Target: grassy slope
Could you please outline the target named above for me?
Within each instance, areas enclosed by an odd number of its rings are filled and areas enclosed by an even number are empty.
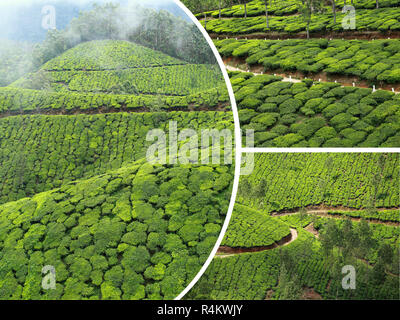
[[[59,187],[66,182],[103,173],[111,169],[115,169],[145,157],[148,147],[155,142],[145,141],[148,131],[156,128],[164,131],[169,136],[169,121],[176,121],[178,130],[191,129],[198,131],[209,128],[209,123],[216,123],[218,128],[233,128],[232,114],[223,112],[170,112],[168,113],[124,113],[62,116],[39,116],[41,115],[11,117],[0,119],[0,161],[2,165],[0,169],[0,203],[12,201],[44,191]]]

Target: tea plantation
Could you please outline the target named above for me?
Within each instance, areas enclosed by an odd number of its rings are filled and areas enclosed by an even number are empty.
[[[365,41],[366,40],[311,39],[307,41],[295,39],[287,40],[240,40],[228,39],[215,41],[216,46],[224,57],[233,57],[243,59],[250,66],[262,66],[265,72],[300,72],[304,77],[316,75],[322,73],[347,77],[356,83],[360,80],[365,80],[372,84],[400,84],[400,39]]]
[[[343,29],[342,20],[347,21],[348,12],[341,12],[345,1],[335,1],[335,16],[330,1],[320,2],[313,8],[300,0],[282,1],[269,1],[268,8],[268,24],[266,20],[266,8],[265,1],[255,0],[246,4],[246,11],[243,4],[226,8],[220,12],[223,19],[219,19],[219,10],[204,12],[208,18],[204,18],[204,14],[197,14],[198,19],[202,18],[201,22],[213,36],[251,35],[278,34],[287,36],[305,34],[307,27],[310,34],[320,35],[329,32],[343,34],[354,32],[364,33],[371,32],[387,34],[400,31],[400,10],[398,1],[394,0],[384,1],[379,1],[379,8],[376,8],[376,1],[370,0],[363,1],[354,0],[352,4],[348,1],[347,5],[352,5],[356,11],[356,22],[354,28]],[[302,15],[307,10],[306,14]]]
[[[59,188],[0,206],[0,299],[7,299],[151,299],[174,299],[193,278],[206,260],[218,236],[229,201],[232,177],[228,167],[196,166],[191,165],[178,167],[153,166],[142,161],[87,179],[64,184]],[[55,266],[57,283],[55,290],[43,290],[42,285],[42,268],[47,265]]]
[[[238,105],[242,130],[250,129],[255,131],[255,147],[400,147],[400,104],[399,95],[389,91],[379,90],[374,92],[370,89],[353,87],[342,87],[339,83],[317,82],[308,79],[298,83],[282,81],[282,78],[269,75],[262,75],[254,76],[250,73],[235,72],[231,74],[231,79]]]
[[[165,132],[165,141],[187,129],[201,137],[202,129],[234,130],[228,94],[222,74],[216,64],[193,64],[132,42],[104,39],[80,43],[49,60],[34,71],[0,89],[0,300],[155,300],[176,298],[196,276],[212,251],[224,223],[232,192],[233,164],[202,164],[193,160],[183,164],[149,164],[147,154],[150,146],[157,144],[160,152],[172,152],[169,146],[148,138],[149,131]],[[48,290],[47,273],[54,268],[55,286]],[[190,137],[186,136],[177,141],[178,153]],[[226,152],[221,146],[221,157]]]
[[[191,129],[198,131],[209,128],[209,123],[217,123],[216,128],[228,128],[232,123],[232,114],[223,112],[162,112],[158,113],[127,113],[57,116],[43,116],[39,115],[10,117],[0,119],[0,161],[2,165],[0,169],[0,204],[16,200],[62,186],[66,182],[105,173],[109,170],[114,170],[131,162],[145,158],[149,146],[155,142],[146,142],[147,131],[158,129],[165,131],[167,139],[169,135],[169,121],[176,121],[178,130]]]
[[[43,112],[62,113],[80,110],[102,109],[104,111],[111,111],[121,109],[135,111],[139,110],[156,111],[176,109],[225,108],[229,101],[228,95],[222,75],[218,67],[213,65],[189,64],[156,51],[125,41],[103,40],[83,43],[67,51],[60,56],[49,61],[35,73],[26,75],[7,87],[0,88],[0,112],[21,113]]]
[[[187,299],[248,299],[252,300],[297,299],[398,299],[399,285],[399,262],[398,247],[400,243],[399,216],[400,202],[398,193],[399,177],[398,173],[399,155],[394,154],[276,154],[255,154],[255,171],[248,177],[241,177],[239,192],[232,222],[225,236],[225,246],[242,249],[231,253],[225,250],[215,257],[207,272],[188,295]],[[357,284],[355,290],[345,290],[342,286],[342,268],[345,264],[354,266],[357,276]],[[271,241],[265,231],[270,235],[276,235],[275,245],[260,252],[251,252],[255,249],[270,245]],[[296,228],[297,235],[283,243],[278,241],[287,236],[289,228]],[[272,230],[287,230],[280,234]],[[248,245],[250,238],[254,245]]]

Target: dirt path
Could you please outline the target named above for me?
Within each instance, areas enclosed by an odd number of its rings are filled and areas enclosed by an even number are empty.
[[[249,72],[253,73],[254,75],[258,75],[267,74],[262,72],[261,73],[253,72],[249,70],[247,71],[228,65],[226,65],[227,70],[232,71]],[[298,79],[294,79],[290,76],[291,77],[283,77],[283,80],[281,80],[287,82],[298,83],[302,81]]]
[[[353,221],[361,221],[361,218],[354,217],[350,217],[339,214],[333,215],[327,213],[330,211],[341,211],[356,212],[361,210],[357,210],[345,208],[314,208],[305,208],[307,214],[317,215],[317,216],[333,218],[338,219],[344,219],[348,218]],[[376,219],[365,219],[370,223],[377,224],[381,224],[391,226],[400,226],[400,222],[387,221],[383,221]],[[272,213],[271,216],[279,217],[280,216],[288,216],[298,214],[301,212],[298,210],[293,211],[277,212]],[[400,210],[400,208],[380,208],[376,211],[381,211],[390,209],[391,210]]]
[[[218,251],[215,257],[216,258],[225,258],[245,253],[250,253],[261,252],[274,249],[281,246],[287,246],[298,238],[298,232],[295,228],[290,228],[290,234],[277,242],[276,242],[272,244],[273,245],[248,248],[234,248],[225,246],[221,246]]]
[[[365,88],[390,91],[396,93],[400,93],[400,84],[389,84],[381,83],[373,88],[367,81],[363,80],[356,76],[329,75],[324,72],[313,74],[304,74],[300,71],[292,72],[284,72],[280,69],[273,71],[263,71],[264,67],[260,65],[249,66],[244,59],[231,57],[224,59],[224,64],[229,71],[234,71],[249,72],[255,75],[268,74],[283,77],[283,81],[297,83],[295,82],[300,82],[304,79],[311,79],[317,82],[335,82],[339,83],[343,86],[355,86],[361,88]]]

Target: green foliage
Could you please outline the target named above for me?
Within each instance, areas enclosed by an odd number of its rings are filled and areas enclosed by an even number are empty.
[[[224,239],[222,245],[224,246],[246,248],[266,246],[272,245],[290,234],[289,227],[285,224],[279,222],[269,216],[251,208],[237,204],[236,203],[233,213],[232,219],[229,226],[229,230]]]
[[[249,17],[245,19],[241,17],[237,17],[225,19],[214,19],[207,22],[207,31],[211,33],[220,35],[231,34],[243,34],[277,32],[288,34],[305,33],[308,19],[300,21],[298,15],[278,16],[269,16],[269,28],[267,28],[265,16],[265,7],[263,14],[259,16],[259,12],[253,17]],[[376,9],[375,10],[361,9],[357,10],[357,19],[356,30],[361,31],[375,31],[386,32],[390,30],[400,30],[399,14],[400,10],[397,3],[397,7]],[[311,16],[310,33],[317,33],[323,31],[335,31],[345,32],[348,30],[343,30],[341,22],[346,13],[337,12],[336,24],[334,23],[332,15],[329,11],[324,13],[315,13]],[[294,12],[298,11],[295,3],[294,8]],[[204,19],[202,23],[204,26]]]
[[[369,89],[343,87],[335,83],[316,83],[308,87],[303,83],[282,82],[280,77],[269,77],[267,82],[264,75],[247,77],[246,81],[236,82],[241,78],[239,74],[231,73],[231,81],[237,83],[234,87],[235,95],[239,103],[239,117],[243,130],[251,129],[255,131],[255,146],[262,147],[375,147],[391,146],[395,148],[399,135],[399,101],[398,96],[391,92],[380,90],[373,92]]]
[[[365,40],[344,40],[336,39],[328,41],[324,39],[311,39],[307,40],[297,39],[289,40],[240,40],[228,44],[237,48],[234,52],[241,52],[241,56],[245,58],[249,65],[263,65],[265,70],[271,72],[275,69],[282,68],[283,70],[298,71],[305,75],[323,72],[329,74],[337,74],[350,77],[356,77],[374,83],[399,83],[400,61],[400,39],[390,39],[369,41]],[[226,50],[227,44],[226,40],[214,41],[220,53],[225,56],[234,56],[232,52]]]
[[[146,142],[148,130],[158,128],[166,132],[166,139],[169,135],[167,128],[169,121],[176,121],[178,125],[178,130],[191,129],[197,131],[203,128],[209,128],[209,122],[225,123],[232,127],[232,114],[222,112],[170,112],[168,113],[135,113],[125,114],[121,113],[109,114],[57,116],[42,116],[38,115],[19,117],[9,117],[0,119],[0,162],[2,166],[0,170],[0,203],[17,200],[44,191],[59,187],[68,182],[94,175],[102,174],[111,169],[116,169],[146,156],[146,151],[153,142]],[[104,210],[115,214],[128,221],[131,219],[130,214],[129,198],[120,199],[114,206],[110,204],[96,194],[82,203],[82,209],[101,205]],[[147,200],[157,192],[156,186],[148,181],[143,181],[145,188],[137,200]],[[74,204],[79,198],[72,203],[63,202],[58,214],[70,214],[74,209]],[[124,179],[117,179],[110,182],[107,186],[107,192],[111,193],[120,188]],[[29,152],[23,146],[29,145]],[[73,220],[68,220],[68,223],[74,224]]]
[[[191,281],[208,256],[220,231],[230,196],[232,178],[228,166],[225,171],[219,166],[202,166],[190,165],[185,167],[155,166],[140,161],[116,171],[109,171],[102,175],[65,184],[61,188],[0,206],[0,299],[49,299],[46,291],[41,289],[42,267],[46,265],[54,265],[56,269],[57,295],[58,299],[131,299],[174,298]],[[173,213],[182,220],[182,225],[172,231],[167,231],[168,225],[174,223],[169,215],[160,214],[169,206],[161,203],[150,203],[148,199],[140,201],[130,199],[131,190],[139,191],[147,187],[140,181],[151,181],[158,187],[169,182],[169,193],[166,197],[168,203],[175,201],[176,192],[184,187],[192,189],[193,197],[180,197],[182,206],[188,207],[190,201],[204,192],[191,186],[192,181],[196,181],[205,171],[212,186],[207,189],[208,197],[204,199],[199,213],[191,214],[182,209]],[[132,207],[132,214],[121,214],[121,209],[108,210],[105,203],[117,208],[122,200],[127,209]],[[186,179],[181,179],[179,184],[171,184],[179,169],[185,170]],[[181,285],[166,286],[171,277]],[[229,183],[217,183],[223,174]],[[72,205],[72,210],[65,211],[66,204]],[[190,266],[182,268],[190,260]],[[157,285],[165,289],[157,291]],[[213,215],[208,209],[213,207]]]
[[[399,173],[397,169],[399,164],[399,154],[394,154],[262,154],[256,154],[255,159],[255,171],[248,177],[248,181],[251,186],[258,186],[265,179],[265,186],[264,195],[260,198],[249,197],[249,190],[238,193],[238,202],[253,208],[261,207],[266,212],[276,212],[310,206],[324,205],[328,207],[336,207],[343,206],[349,208],[365,209],[371,207],[371,199],[375,208],[393,208],[398,206],[399,198],[398,189]],[[388,212],[388,218],[383,219],[386,213],[377,210],[369,212],[367,216],[362,212],[358,213],[362,218],[388,220],[392,219],[392,213]],[[376,183],[376,175],[378,171],[381,183]],[[348,215],[357,215],[356,212],[349,212]]]

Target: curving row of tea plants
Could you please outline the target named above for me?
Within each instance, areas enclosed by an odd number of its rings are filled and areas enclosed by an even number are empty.
[[[399,95],[388,91],[379,90],[374,92],[370,89],[353,87],[344,87],[336,83],[321,83],[308,80],[298,83],[279,81],[283,78],[266,75],[253,76],[249,73],[233,72],[230,77],[238,104],[239,114],[242,130],[250,129],[255,131],[255,147],[396,147],[400,145],[399,125],[400,107]]]
[[[228,229],[224,239],[232,239],[237,234],[249,235],[262,241],[256,245],[261,247],[265,229],[254,223],[247,223],[249,212],[258,212],[258,220],[297,229],[298,238],[287,245],[260,252],[235,254],[225,254],[221,257],[216,256],[209,268],[189,295],[188,299],[248,299],[252,300],[289,299],[307,299],[312,292],[311,298],[330,299],[398,299],[399,281],[399,262],[398,247],[400,243],[400,230],[395,222],[398,218],[400,201],[398,193],[399,177],[399,154],[329,154],[325,153],[305,154],[266,154],[255,153],[255,171],[248,177],[242,176],[236,205],[238,210],[234,210],[233,223]],[[356,269],[357,283],[355,290],[345,290],[342,286],[342,266],[350,264]],[[328,215],[320,217],[318,213],[309,214],[301,210],[308,206],[319,206],[323,209],[332,206],[340,209],[327,211]],[[353,221],[346,219],[344,207],[351,207],[358,204],[360,208],[370,208],[357,211],[353,210],[351,216],[355,218],[361,217],[362,221]],[[390,206],[392,210],[376,210],[381,205]],[[270,216],[271,211],[277,211],[283,216]],[[252,189],[261,185],[265,187],[255,193]],[[270,241],[265,237],[265,246]],[[310,225],[315,233],[310,230]]]
[[[227,39],[227,40],[214,41],[221,55],[225,57],[233,57],[246,60],[247,65],[259,65],[264,67],[264,71],[270,72],[277,70],[281,72],[299,72],[305,75],[323,73],[330,75],[337,75],[369,81],[371,83],[400,83],[400,39],[368,41],[364,40],[341,40],[337,39],[329,40],[325,39],[293,40],[241,40]]]
[[[177,125],[177,130],[190,129],[197,131],[201,129],[208,129],[210,123],[215,123],[218,129],[233,129],[232,113],[216,112],[171,112],[169,113],[129,113],[58,116],[39,116],[9,117],[0,119],[0,161],[2,165],[0,169],[0,203],[13,201],[61,186],[67,182],[100,174],[119,168],[128,163],[145,157],[147,149],[155,141],[146,141],[146,136],[151,129],[161,129],[169,136],[169,121],[175,121]]]
[[[192,165],[178,167],[154,166],[142,162],[84,180],[64,184],[61,188],[0,206],[0,298],[36,300],[45,299],[135,299],[173,299],[188,285],[207,258],[219,234],[229,202],[231,178],[229,167],[196,166]],[[42,285],[42,267],[49,265],[55,268],[57,281],[55,290],[43,290]],[[220,178],[224,175],[229,175],[222,184]]]
[[[142,95],[162,95],[185,96],[209,90],[215,87],[222,87],[223,80],[221,72],[219,68],[215,66],[199,65],[191,64],[177,66],[146,68],[138,68],[133,70],[109,71],[68,71],[46,72],[43,77],[48,77],[48,84],[53,92],[81,92],[104,93]],[[11,85],[13,87],[32,89],[36,86],[35,79],[33,74],[33,79],[28,77],[19,80]]]
[[[320,299],[346,299],[365,300],[398,299],[398,277],[387,273],[383,281],[376,279],[376,272],[373,267],[367,268],[365,263],[359,260],[352,261],[357,273],[357,286],[355,290],[344,290],[341,285],[341,270],[333,271],[331,263],[327,261],[319,243],[311,234],[298,227],[299,235],[297,240],[285,247],[256,253],[246,253],[222,258],[215,258],[204,275],[189,294],[188,299],[242,300],[306,299],[307,288],[311,288]],[[392,241],[393,250],[399,243],[399,230],[395,227],[377,225],[372,227],[373,233],[372,237],[379,243],[383,242],[382,232],[386,233],[386,239]],[[324,225],[324,219],[320,219],[318,227],[323,233]],[[360,230],[360,223],[352,223],[355,231]],[[370,250],[369,254],[376,254],[377,248]]]
[[[269,1],[268,9],[268,13],[273,16],[278,16],[293,15],[299,13],[298,6],[302,2],[299,0],[286,0],[284,1]],[[247,17],[261,16],[265,16],[265,0],[254,0],[248,2],[246,6],[247,12]],[[245,13],[244,4],[234,5],[230,7],[226,6],[221,10],[221,17],[244,17]],[[346,5],[351,5],[358,9],[376,9],[376,0],[357,0],[352,3],[346,2]],[[394,7],[398,6],[398,0],[382,0],[378,2],[380,8]],[[214,18],[219,18],[219,10],[205,11],[206,16],[210,16]],[[344,7],[344,0],[335,0],[336,7],[340,9]],[[201,19],[204,15],[204,13],[199,13],[195,16]],[[325,12],[331,9],[329,6],[325,6]]]
[[[158,67],[170,65],[183,65],[187,63],[167,55],[159,51],[153,50],[137,44],[127,41],[105,40],[99,40],[97,41],[91,41],[82,43],[67,51],[43,65],[41,68],[46,71],[71,71],[76,70],[85,71],[116,70],[134,68],[139,68]]]
[[[116,110],[125,111],[137,111],[155,109],[158,111],[167,110],[174,110],[207,109],[216,108],[221,105],[223,108],[228,107],[229,97],[225,86],[220,87],[185,96],[134,95],[95,93],[65,92],[51,92],[43,90],[20,89],[9,87],[0,88],[0,113],[5,113],[10,112],[15,114],[38,113],[50,112],[59,113],[66,113],[74,111],[81,111],[90,110],[94,111],[99,110],[112,112]]]
[[[221,73],[218,67],[214,65],[194,65],[183,62],[159,52],[125,41],[106,40],[87,42],[74,47],[55,59],[51,60],[35,73],[26,75],[7,87],[0,88],[0,112],[5,113],[9,112],[13,114],[21,113],[46,112],[55,113],[88,110],[95,112],[101,108],[102,112],[111,111],[135,111],[139,110],[154,111],[182,109],[186,110],[200,108],[207,109],[226,108],[229,101],[228,93]],[[171,59],[177,63],[171,63]]]
[[[397,7],[393,8],[386,8],[371,10],[361,9],[357,10],[356,30],[343,30],[342,21],[346,14],[338,12],[335,24],[332,13],[325,13],[311,16],[310,34],[317,34],[329,32],[338,32],[342,33],[358,31],[378,31],[383,33],[391,31],[400,31],[400,8]],[[297,15],[289,16],[271,16],[269,19],[269,27],[267,28],[265,16],[242,18],[216,19],[207,22],[206,28],[209,33],[215,35],[241,35],[261,33],[276,32],[280,34],[287,34],[291,35],[304,32],[306,31],[307,24],[302,18]],[[205,26],[204,19],[200,22]]]

